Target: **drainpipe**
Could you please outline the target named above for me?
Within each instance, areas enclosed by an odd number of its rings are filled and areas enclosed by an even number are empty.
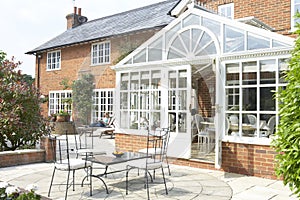
[[[37,69],[37,87],[39,91],[40,89],[40,61],[42,58],[42,54],[37,54],[38,61],[37,66],[38,64]]]

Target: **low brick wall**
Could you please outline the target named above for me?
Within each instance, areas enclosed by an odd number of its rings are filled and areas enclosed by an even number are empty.
[[[229,172],[260,177],[272,179],[277,179],[274,169],[275,167],[275,161],[274,161],[276,153],[270,146],[262,145],[246,144],[223,142],[222,145],[222,165],[220,170],[227,172]],[[138,151],[138,150],[146,147],[146,136],[132,135],[119,133],[115,135],[115,143],[117,148],[123,151]],[[193,160],[177,158],[169,158],[168,161],[174,164],[193,167],[199,168],[210,169],[216,170],[213,163],[203,162],[197,160]]]
[[[8,151],[0,152],[0,167],[5,167],[19,165],[34,163],[43,162],[45,161],[45,150],[39,149],[41,150],[35,149],[30,149],[26,150],[22,150]]]
[[[273,179],[277,178],[275,174],[275,161],[276,151],[269,146],[263,145],[247,144],[235,143],[223,142],[222,147],[222,168],[224,171],[248,175],[261,177]]]
[[[0,152],[0,168],[2,167],[6,167],[20,165],[35,163],[45,162],[49,162],[53,161],[54,157],[53,150],[53,144],[55,147],[55,140],[50,139],[47,137],[41,139],[41,143],[40,148],[42,149],[29,149],[10,151],[6,151]]]

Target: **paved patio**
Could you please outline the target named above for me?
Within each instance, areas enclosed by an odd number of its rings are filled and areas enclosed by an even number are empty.
[[[172,199],[176,200],[181,199],[188,200],[201,199],[226,200],[230,199],[235,200],[246,200],[250,199],[265,200],[270,199],[274,200],[299,199],[292,195],[289,189],[283,186],[282,181],[279,181],[222,172],[218,171],[171,165],[171,176],[166,175],[169,194],[166,196],[163,184],[150,184],[150,192],[151,199]],[[78,185],[75,191],[69,190],[68,199],[127,199],[134,200],[147,198],[146,191],[143,186],[143,176],[138,176],[133,171],[130,177],[129,194],[125,195],[125,173],[116,173],[105,178],[110,193],[106,194],[103,184],[98,179],[93,179],[93,196],[89,196],[89,186],[82,187]],[[51,176],[53,168],[52,163],[39,163],[34,164],[10,167],[4,168],[0,168],[0,180],[8,182],[12,184],[23,188],[32,183],[37,184],[39,188],[38,193],[42,195],[47,196]],[[114,140],[103,137],[103,139],[95,138],[95,146],[105,148],[110,153],[114,150]],[[65,186],[53,186],[51,196],[52,199],[63,199]],[[55,182],[65,182],[66,173],[58,172],[62,175],[57,174]],[[76,182],[80,183],[84,175],[84,171],[76,173]],[[159,172],[158,172],[154,183],[162,183],[162,180]]]

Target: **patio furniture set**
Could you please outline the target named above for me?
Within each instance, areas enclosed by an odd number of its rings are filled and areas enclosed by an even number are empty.
[[[107,194],[110,194],[105,179],[107,175],[120,172],[126,172],[126,195],[128,194],[129,184],[128,184],[130,180],[129,175],[133,175],[130,170],[137,169],[139,174],[140,169],[144,171],[144,180],[143,184],[147,190],[147,198],[150,199],[149,188],[149,182],[153,183],[155,176],[155,171],[161,169],[162,176],[166,194],[168,194],[164,170],[166,163],[170,174],[170,170],[167,161],[167,150],[169,139],[169,128],[158,128],[154,130],[147,130],[146,139],[147,137],[147,143],[146,148],[138,152],[114,152],[114,155],[109,155],[104,151],[98,151],[93,148],[93,137],[89,137],[89,127],[84,135],[84,129],[81,129],[81,135],[78,134],[74,135],[75,139],[75,145],[71,146],[70,139],[71,135],[67,133],[56,138],[56,144],[54,149],[55,151],[56,159],[54,163],[54,168],[47,197],[50,197],[52,186],[57,185],[65,185],[65,199],[67,199],[69,187],[72,187],[75,191],[75,185],[88,185],[90,189],[90,196],[93,196],[93,179],[100,180],[103,184]],[[65,183],[55,183],[55,174],[57,170],[63,171],[67,171],[67,178]],[[75,183],[75,172],[78,170],[85,170],[85,177],[83,177],[81,183]],[[117,164],[121,168],[117,170],[113,170],[112,166]],[[91,141],[86,138],[92,138]],[[93,166],[101,166],[100,168]],[[99,168],[101,172],[98,171]]]

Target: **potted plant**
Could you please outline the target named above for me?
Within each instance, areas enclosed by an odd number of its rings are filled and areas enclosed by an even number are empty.
[[[56,122],[69,122],[70,120],[70,114],[66,111],[59,111],[61,112],[57,113],[56,120]]]

